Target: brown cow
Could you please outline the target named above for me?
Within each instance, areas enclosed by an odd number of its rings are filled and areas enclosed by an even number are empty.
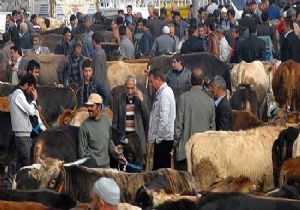
[[[232,130],[235,131],[251,129],[260,126],[264,125],[264,123],[259,120],[253,113],[247,111],[237,110],[233,110],[232,113]]]
[[[300,162],[300,157],[296,157],[298,158],[292,158],[288,160],[287,160],[282,164],[280,172],[280,176],[279,185],[280,187],[286,185],[295,185],[298,189],[299,191],[300,187],[300,168],[299,170]]]
[[[291,60],[288,60],[288,61],[281,63],[277,70],[274,74],[272,84],[273,91],[274,93],[275,99],[278,103],[280,107],[282,107],[286,109],[290,109],[293,111],[300,111],[300,64],[295,62]]]
[[[129,61],[119,61],[107,62],[108,70],[107,75],[108,73],[108,77],[110,89],[112,89],[117,86],[125,84],[124,83],[124,82],[129,75],[135,76],[140,84],[146,84],[147,80],[147,75],[143,71],[147,69],[148,63],[148,59],[139,59],[128,62]]]

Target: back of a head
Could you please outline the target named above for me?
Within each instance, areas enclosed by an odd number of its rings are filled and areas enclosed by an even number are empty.
[[[22,86],[26,84],[27,83],[28,85],[32,85],[36,86],[36,81],[35,77],[31,74],[27,74],[23,77],[22,77],[19,83],[20,86]]]
[[[120,16],[119,15],[116,19],[116,23],[119,27],[119,25],[123,25],[124,21],[124,18]]]
[[[120,36],[122,36],[126,35],[126,26],[122,25],[120,26],[119,27],[119,32]]]
[[[163,6],[160,10],[160,14],[167,15],[167,9],[164,7]]]
[[[262,22],[267,22],[269,19],[269,14],[266,12],[262,12],[261,16]]]
[[[153,76],[154,78],[159,79],[162,81],[165,81],[165,77],[163,72],[159,69],[156,68],[151,70],[150,69],[149,76]]]
[[[213,80],[213,82],[215,85],[217,87],[221,89],[226,91],[226,83],[223,77],[219,75],[216,75]]]
[[[189,36],[192,36],[195,32],[197,29],[194,25],[191,25],[188,30]]]
[[[40,69],[40,64],[35,60],[33,59],[29,61],[27,65],[27,74],[29,71],[33,71],[35,67],[36,68]]]
[[[70,17],[70,21],[73,21],[77,19],[75,15],[76,14],[72,14]]]
[[[3,34],[3,42],[5,43],[11,40],[11,38],[10,33],[6,32]]]
[[[120,202],[120,189],[116,182],[111,178],[103,177],[96,181],[94,185],[93,190],[97,195],[100,199],[107,203],[111,205],[118,205]]]
[[[95,32],[92,37],[92,40],[95,41],[96,44],[100,44],[102,40],[102,36],[101,36],[100,32]]]
[[[80,12],[79,11],[76,15],[76,19],[77,18],[79,23],[81,23],[83,21],[83,17],[84,17],[82,13]]]
[[[149,27],[148,22],[148,20],[146,19],[144,19],[140,22],[142,22],[143,26],[148,28]]]
[[[252,34],[257,33],[257,24],[254,22],[250,22],[249,25],[249,33]]]
[[[203,71],[199,68],[195,68],[192,72],[190,80],[193,87],[194,86],[201,86],[203,83],[203,76],[204,78]]]

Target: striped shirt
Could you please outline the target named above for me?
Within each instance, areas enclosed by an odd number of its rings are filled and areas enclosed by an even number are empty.
[[[127,98],[126,103],[126,108],[125,125],[125,132],[134,132],[135,130],[135,125],[134,120],[135,110],[134,101],[132,100],[128,100]]]

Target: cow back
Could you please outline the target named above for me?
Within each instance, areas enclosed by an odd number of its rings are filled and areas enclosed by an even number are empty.
[[[183,57],[183,62],[184,66],[192,70],[193,69],[197,67],[200,67],[204,73],[206,77],[210,78],[208,79],[213,79],[214,76],[218,75],[222,76],[225,80],[226,81],[227,89],[231,90],[231,83],[230,78],[229,67],[223,62],[217,59],[213,56],[207,53],[192,53],[190,54],[186,54],[182,55]],[[153,57],[150,59],[149,64],[151,68],[152,69],[156,68],[160,69],[165,73],[167,73],[167,71],[172,69],[171,62],[171,60],[172,56],[166,55],[162,55],[164,56]]]

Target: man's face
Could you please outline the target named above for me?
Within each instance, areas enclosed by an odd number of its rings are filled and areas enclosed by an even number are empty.
[[[93,73],[93,69],[90,67],[85,67],[83,72],[84,78],[86,81],[90,81],[92,77]]]
[[[33,84],[29,85],[30,84],[26,83],[23,85],[23,90],[26,94],[31,95],[34,88],[34,85]]]
[[[33,71],[29,71],[29,73],[33,75],[35,77],[36,81],[38,80],[40,72],[40,69],[36,67],[34,67]]]
[[[172,25],[170,28],[169,26],[170,32],[169,36],[170,35],[172,37],[174,37],[175,33],[175,29]]]
[[[71,33],[65,33],[64,38],[65,42],[70,42],[71,40]]]
[[[35,47],[39,47],[41,43],[41,42],[40,38],[36,37],[34,37],[33,40],[33,46]]]
[[[250,4],[250,10],[253,14],[255,12],[257,8],[257,4]]]
[[[88,19],[84,21],[84,23],[85,27],[89,28],[92,24],[92,20],[90,19]]]
[[[136,90],[136,86],[134,82],[135,81],[129,80],[125,85],[125,91],[128,98],[133,98],[134,96],[134,94]]]
[[[238,33],[234,30],[232,30],[232,37],[235,38],[239,37],[239,33]]]
[[[209,91],[212,93],[215,100],[217,99],[217,95],[218,89],[215,84],[216,83],[212,82],[209,88]]]
[[[136,26],[138,31],[140,31],[138,32],[142,31],[143,26],[142,22],[139,22]]]
[[[198,37],[200,38],[204,38],[205,36],[205,32],[204,27],[198,27]]]
[[[11,60],[14,62],[16,62],[20,56],[16,50],[15,52],[12,48],[10,51]]]
[[[82,48],[79,44],[78,46],[76,46],[74,50],[74,54],[78,56],[81,54]]]
[[[176,59],[172,59],[172,66],[174,70],[179,70],[177,71],[182,70],[182,68],[181,61],[177,61]]]
[[[116,30],[118,26],[117,25],[115,21],[112,21],[111,26],[112,30]]]
[[[127,7],[127,14],[130,15],[132,14],[132,9],[129,7]]]
[[[87,105],[88,110],[89,114],[89,117],[92,118],[97,119],[100,115],[100,109],[99,105],[95,104],[91,105]]]
[[[176,15],[175,17],[174,15],[174,22],[177,24],[179,24],[180,20],[180,16]]]
[[[150,86],[154,88],[156,90],[158,90],[160,86],[160,80],[156,78],[152,75],[150,76],[149,77],[149,82]]]

